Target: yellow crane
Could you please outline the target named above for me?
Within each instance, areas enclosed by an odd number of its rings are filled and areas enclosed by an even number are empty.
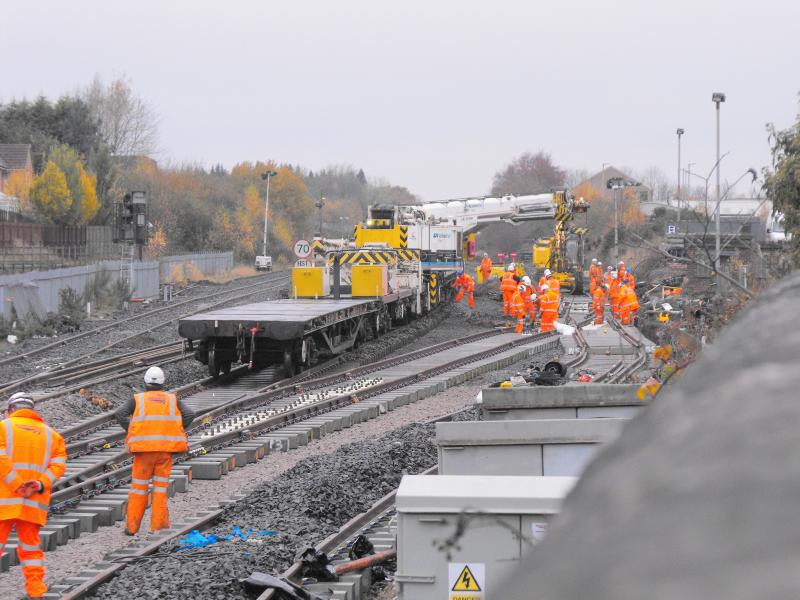
[[[564,291],[579,293],[583,293],[584,243],[584,237],[587,231],[587,227],[575,227],[574,220],[576,214],[583,214],[588,211],[589,203],[581,198],[577,199],[566,190],[560,190],[553,193],[552,200],[555,210],[554,214],[555,224],[553,237],[541,238],[535,242],[533,250],[533,265],[540,269],[549,268],[556,279],[558,279]]]

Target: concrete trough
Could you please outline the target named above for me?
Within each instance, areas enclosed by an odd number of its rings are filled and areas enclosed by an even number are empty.
[[[476,401],[481,413],[481,418],[486,421],[508,420],[614,418],[632,418],[646,404],[637,398],[636,393],[639,386],[635,384],[579,384],[575,383],[561,386],[527,386],[504,389],[498,388],[486,388],[481,391]]]
[[[444,422],[436,423],[436,436],[439,460],[439,473],[443,475],[571,476],[579,476],[601,445],[616,438],[627,420],[623,419],[566,419],[552,420],[541,419],[520,421],[488,421]]]

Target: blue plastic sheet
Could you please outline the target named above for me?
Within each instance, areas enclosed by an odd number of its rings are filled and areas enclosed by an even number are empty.
[[[263,537],[268,536],[275,535],[277,531],[267,530],[257,531],[253,529],[243,530],[237,525],[232,528],[230,533],[221,538],[215,535],[204,535],[197,530],[192,531],[188,534],[179,539],[179,544],[176,550],[184,550],[207,547],[223,541],[247,540],[257,536]]]

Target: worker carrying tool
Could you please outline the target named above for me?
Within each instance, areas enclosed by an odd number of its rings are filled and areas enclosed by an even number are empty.
[[[602,267],[602,263],[599,262],[597,258],[593,258],[592,263],[589,269],[590,289],[590,294],[593,295],[595,290],[598,286],[602,284],[602,278],[603,274]]]
[[[488,253],[483,253],[483,259],[479,267],[479,270],[482,276],[482,282],[486,282],[490,278],[493,265]]]
[[[511,312],[511,304],[512,298],[517,289],[518,284],[514,272],[515,264],[511,263],[504,273],[500,283],[500,289],[503,294],[503,312],[504,316],[508,316]]]
[[[525,303],[525,296],[526,290],[524,285],[519,285],[516,291],[512,297],[511,305],[512,311],[512,316],[517,317],[517,322],[515,330],[520,335],[524,329],[524,320],[527,313]]]
[[[148,368],[144,376],[146,391],[135,394],[131,400],[117,411],[115,416],[120,425],[127,431],[126,443],[134,458],[125,534],[134,536],[139,530],[146,507],[151,480],[153,485],[152,513],[150,527],[151,532],[170,527],[170,523],[167,505],[167,492],[172,464],[172,454],[186,452],[188,447],[185,429],[195,418],[194,412],[177,399],[174,393],[163,390],[166,375],[158,366]]]
[[[474,309],[475,305],[474,298],[475,283],[473,278],[462,270],[459,269],[457,277],[452,287],[459,288],[454,302],[460,303],[465,294],[467,295],[467,301],[470,308]]]
[[[40,537],[40,528],[46,524],[49,509],[52,486],[65,471],[67,457],[64,438],[44,422],[40,414],[35,410],[32,396],[26,392],[17,392],[9,398],[5,411],[6,418],[0,424],[0,522],[0,554],[13,527],[17,530],[17,553],[25,581],[26,594],[31,598],[42,598],[48,589],[43,580],[45,575],[44,558]]]
[[[558,316],[559,299],[546,283],[541,288],[542,291],[539,297],[539,303],[541,315],[540,328],[541,333],[555,331],[555,322]]]
[[[640,307],[637,296],[632,285],[629,277],[626,277],[620,289],[620,320],[623,325],[632,325],[635,317]]]
[[[597,325],[601,325],[604,321],[605,305],[609,288],[607,284],[603,283],[598,285],[592,295],[592,307],[595,314],[595,318],[594,323]]]

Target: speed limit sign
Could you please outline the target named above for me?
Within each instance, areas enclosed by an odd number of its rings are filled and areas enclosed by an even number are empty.
[[[294,245],[294,252],[295,256],[299,259],[304,259],[309,257],[311,253],[311,246],[308,240],[298,240]]]

